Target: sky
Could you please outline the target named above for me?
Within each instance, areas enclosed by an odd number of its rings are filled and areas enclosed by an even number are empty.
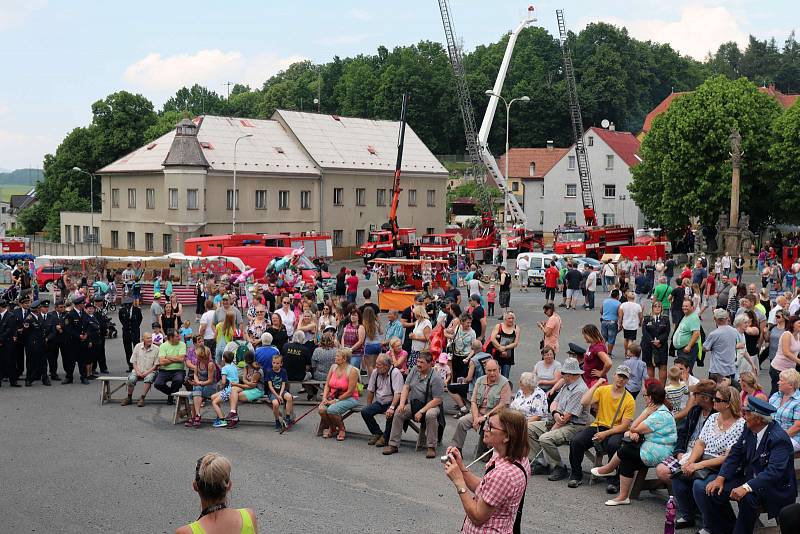
[[[227,81],[259,87],[267,78],[299,59],[325,63],[336,55],[343,57],[374,52],[380,44],[390,48],[426,40],[445,40],[436,0],[373,1],[359,0],[297,0],[287,3],[270,0],[193,1],[175,0],[123,2],[76,0],[0,0],[0,169],[41,167],[44,154],[54,152],[63,137],[74,128],[91,122],[91,104],[120,89],[139,93],[151,100],[157,108],[179,88],[199,83],[224,95]],[[731,39],[745,46],[749,33],[763,39],[775,36],[780,46],[799,21],[795,0],[672,0],[550,0],[534,3],[539,25],[556,35],[555,9],[564,9],[567,28],[576,31],[597,20],[627,27],[633,37],[669,43],[678,51],[702,60],[708,51]],[[449,0],[455,29],[467,50],[496,40],[523,19],[528,3],[508,0]]]

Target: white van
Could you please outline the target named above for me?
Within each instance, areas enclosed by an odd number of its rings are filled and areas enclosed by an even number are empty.
[[[529,261],[528,278],[528,285],[543,286],[544,284],[544,277],[545,271],[551,261],[560,257],[559,255],[553,253],[531,252],[526,252],[518,254],[518,257],[525,257]]]

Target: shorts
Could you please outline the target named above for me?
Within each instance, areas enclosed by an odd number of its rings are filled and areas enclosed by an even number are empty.
[[[639,332],[635,329],[631,330],[625,329],[623,329],[624,339],[635,341],[637,336],[637,332]]]
[[[556,287],[546,287],[545,290],[545,300],[554,300],[555,298]]]
[[[153,384],[155,380],[157,372],[153,372],[146,375],[141,381],[148,384]],[[139,380],[137,375],[135,372],[131,372],[128,377],[127,384],[130,386],[134,386]]]
[[[520,282],[521,285],[526,286],[527,286],[528,282],[528,272],[525,270],[520,270],[519,278]]]
[[[363,354],[353,354],[351,357],[350,361],[350,365],[354,367],[359,370],[361,369],[361,362]]]
[[[616,338],[618,334],[618,325],[617,321],[601,321],[601,334],[606,343],[610,345],[614,345]]]
[[[218,392],[220,400],[224,401],[228,401],[230,398],[232,388],[229,386]]]
[[[705,305],[711,308],[716,308],[717,304],[717,296],[715,295],[709,295],[705,296]]]
[[[278,397],[271,392],[266,392],[265,395],[267,398],[269,402],[271,402],[278,399]],[[284,391],[284,397],[289,392]]]
[[[250,389],[243,390],[245,397],[249,402],[253,402],[263,397],[264,395],[264,391],[258,388],[252,388]]]
[[[210,398],[216,391],[216,385],[207,385],[205,386],[193,386],[192,391],[192,398],[199,396],[206,399]]]
[[[359,400],[349,396],[349,398],[335,402],[333,405],[328,406],[326,411],[330,415],[338,415],[340,416],[351,410],[359,404]]]
[[[579,289],[575,289],[567,288],[566,291],[566,298],[571,299],[577,297],[577,296],[582,294],[581,290]]]
[[[499,294],[499,306],[502,308],[508,308],[510,304],[510,291],[501,291]]]
[[[379,343],[366,343],[364,349],[364,355],[369,356],[375,356],[381,353],[382,345]]]

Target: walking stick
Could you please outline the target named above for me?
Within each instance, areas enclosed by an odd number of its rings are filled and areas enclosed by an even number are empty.
[[[308,411],[303,414],[298,418],[292,421],[293,422],[289,425],[284,426],[282,430],[280,431],[279,435],[281,435],[303,418],[319,407],[319,405],[313,405]]]

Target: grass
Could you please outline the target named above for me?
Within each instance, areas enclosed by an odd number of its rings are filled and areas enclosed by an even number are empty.
[[[25,185],[6,185],[0,184],[0,201],[5,202],[9,202],[11,195],[20,195],[27,194],[31,190],[33,186]]]

